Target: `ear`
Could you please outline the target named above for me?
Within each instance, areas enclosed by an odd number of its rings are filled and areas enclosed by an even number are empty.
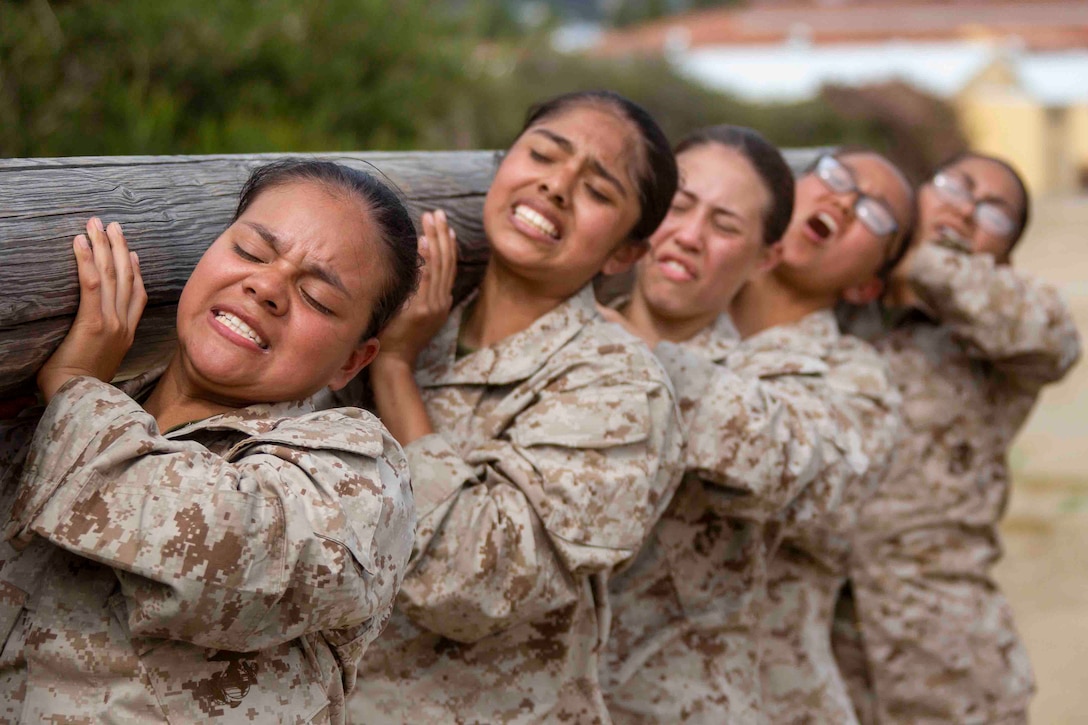
[[[365,367],[373,361],[380,349],[380,343],[377,337],[373,337],[361,343],[352,350],[345,362],[335,374],[328,384],[328,388],[333,391],[339,390],[345,386]]]
[[[620,274],[629,270],[649,249],[648,241],[628,241],[622,243],[610,256],[605,262],[601,270],[602,274],[606,276]]]
[[[877,299],[881,294],[884,288],[884,282],[874,275],[867,281],[844,290],[841,296],[842,300],[851,304],[860,306],[865,305]]]
[[[765,273],[770,271],[778,265],[782,261],[783,255],[783,243],[780,241],[770,245],[764,245],[760,252],[760,256],[755,270],[759,273]]]

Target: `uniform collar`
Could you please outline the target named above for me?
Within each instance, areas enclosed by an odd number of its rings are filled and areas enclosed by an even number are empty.
[[[682,343],[683,347],[694,350],[711,361],[720,363],[725,360],[728,355],[740,342],[740,336],[733,322],[727,313],[721,313],[713,323],[705,327],[690,338]]]
[[[231,430],[252,436],[266,434],[285,418],[295,417],[315,411],[315,406],[312,398],[307,400],[257,404],[183,424],[162,433],[166,438],[179,438],[203,430]],[[165,363],[116,386],[134,400],[141,401],[149,394],[166,368]]]
[[[791,374],[825,374],[829,369],[826,361],[829,357],[833,346],[837,343],[841,336],[834,313],[827,308],[809,314],[793,323],[771,327],[744,340],[735,350],[728,361],[733,366],[742,367],[747,371],[761,376]]]
[[[504,385],[525,380],[542,368],[551,357],[591,322],[600,319],[591,285],[588,285],[554,309],[536,320],[531,326],[500,341],[494,345],[481,348],[460,358],[456,356],[458,335],[467,306],[475,299],[475,293],[452,311],[446,323],[421,355],[415,379],[422,388],[455,384],[481,384]]]

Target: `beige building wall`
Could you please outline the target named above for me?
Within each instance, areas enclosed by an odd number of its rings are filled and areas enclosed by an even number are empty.
[[[1049,127],[1048,115],[1045,109],[1017,91],[991,88],[974,88],[969,86],[954,102],[961,125],[970,144],[976,150],[1009,159],[1020,171],[1032,194],[1045,194],[1055,190],[1054,172],[1048,158],[1053,132]]]

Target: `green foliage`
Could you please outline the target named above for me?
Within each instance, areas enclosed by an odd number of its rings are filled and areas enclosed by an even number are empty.
[[[55,155],[393,148],[413,147],[424,127],[441,117],[450,90],[461,83],[470,46],[459,38],[457,25],[433,12],[423,0],[325,0],[309,3],[280,0],[229,2],[218,0],[13,1],[0,0],[0,153],[7,155]]]
[[[896,89],[866,94],[842,88],[805,103],[764,106],[748,104],[706,89],[678,76],[664,61],[651,59],[610,61],[553,53],[541,31],[525,37],[505,0],[464,0],[447,4],[412,0],[316,0],[304,4],[293,0],[51,0],[0,0],[0,156],[232,153],[242,152],[506,147],[515,136],[530,104],[556,94],[584,88],[612,88],[647,106],[673,140],[700,126],[725,122],[755,127],[781,146],[861,144],[889,151],[901,159],[930,159],[934,139],[960,139],[953,117],[939,102],[911,97]],[[547,7],[559,14],[564,2],[552,0]],[[703,5],[707,0],[689,0],[686,6]]]
[[[748,104],[710,90],[678,76],[662,59],[607,61],[551,53],[540,47],[521,49],[490,59],[456,99],[446,125],[440,128],[448,146],[488,148],[505,148],[519,129],[530,103],[570,90],[611,88],[642,104],[653,113],[670,138],[674,140],[699,127],[722,122],[755,127],[774,142],[784,146],[803,146],[849,144],[873,145],[882,143],[883,129],[867,119],[844,120],[823,98],[799,103],[766,105]]]

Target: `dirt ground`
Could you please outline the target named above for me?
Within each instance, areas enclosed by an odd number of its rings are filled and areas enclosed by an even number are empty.
[[[1032,723],[1051,725],[1088,722],[1088,680],[1084,658],[1088,655],[1088,430],[1088,363],[1081,362],[1063,382],[1047,389],[1014,446],[1011,458],[1015,483],[1009,511],[1002,528],[1007,555],[995,571],[1015,610],[1018,626],[1032,657],[1039,689],[1031,709]],[[1083,341],[1088,338],[1088,197],[1040,200],[1035,209],[1035,220],[1014,256],[1015,265],[1059,284],[1069,301]]]

